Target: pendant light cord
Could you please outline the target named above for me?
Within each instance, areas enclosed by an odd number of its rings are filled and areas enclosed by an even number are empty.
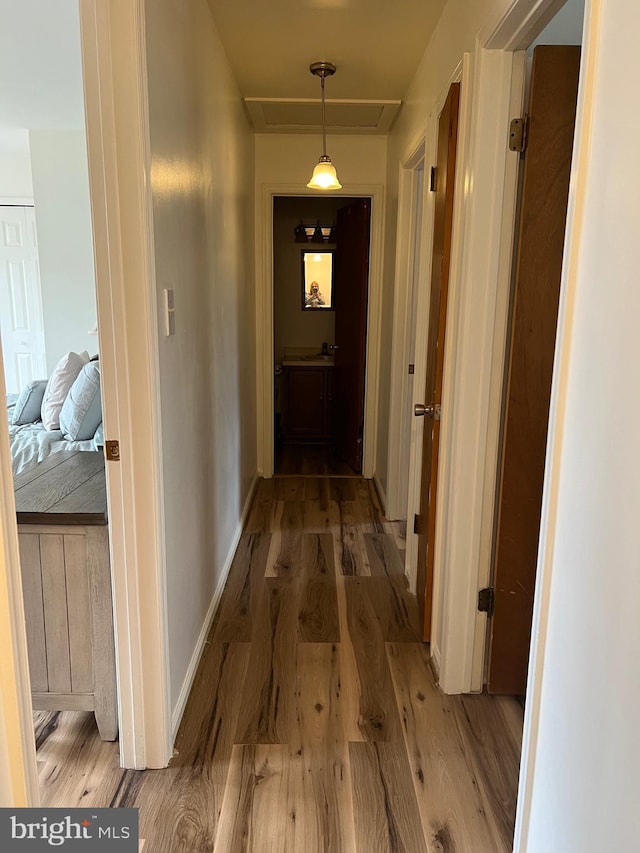
[[[326,150],[326,131],[325,108],[325,77],[322,75],[321,80],[322,112],[322,120],[323,142],[323,157],[327,157]]]

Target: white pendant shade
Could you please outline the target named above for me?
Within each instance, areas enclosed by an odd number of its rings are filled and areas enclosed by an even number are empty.
[[[311,178],[306,187],[313,189],[326,190],[342,189],[342,187],[337,176],[336,170],[329,157],[323,155],[315,167]]]

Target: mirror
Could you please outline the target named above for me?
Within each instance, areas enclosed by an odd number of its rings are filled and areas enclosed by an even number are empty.
[[[302,309],[333,309],[332,279],[333,275],[333,251],[322,250],[310,251],[303,250],[302,255]]]

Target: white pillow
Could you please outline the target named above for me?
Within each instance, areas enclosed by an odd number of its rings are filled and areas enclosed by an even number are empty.
[[[42,403],[48,380],[35,380],[29,383],[21,392],[16,401],[13,413],[12,423],[15,425],[23,425],[33,423],[40,420]]]
[[[102,420],[100,389],[100,367],[98,361],[93,361],[83,366],[70,389],[62,407],[59,418],[60,428],[66,439],[73,441],[80,441],[92,439]]]
[[[46,430],[59,430],[59,418],[62,407],[70,389],[82,368],[90,360],[87,351],[80,354],[69,352],[59,361],[48,381],[42,404],[41,413],[43,424]]]

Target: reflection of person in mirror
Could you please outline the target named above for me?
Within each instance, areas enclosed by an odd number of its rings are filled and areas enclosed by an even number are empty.
[[[312,281],[310,287],[310,291],[305,298],[305,307],[316,307],[323,306],[325,302],[320,292],[318,282],[316,281]]]

